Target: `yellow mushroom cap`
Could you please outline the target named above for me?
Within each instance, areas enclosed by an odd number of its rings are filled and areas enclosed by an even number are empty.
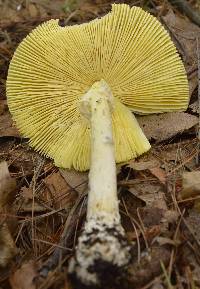
[[[101,18],[84,24],[66,27],[60,27],[57,20],[51,20],[34,29],[22,42],[17,49],[10,64],[7,81],[7,92],[9,108],[18,127],[22,134],[30,139],[30,145],[42,153],[54,159],[56,165],[67,168],[73,167],[79,170],[85,170],[89,168],[90,156],[90,136],[89,123],[81,114],[79,110],[79,101],[82,97],[96,81],[103,79],[107,82],[111,89],[115,100],[115,107],[112,117],[116,156],[116,162],[126,161],[143,153],[149,149],[150,145],[139,127],[136,120],[125,106],[138,113],[151,113],[183,110],[187,108],[189,98],[188,85],[185,69],[167,32],[155,17],[137,7],[130,7],[124,4],[113,4],[111,12]]]

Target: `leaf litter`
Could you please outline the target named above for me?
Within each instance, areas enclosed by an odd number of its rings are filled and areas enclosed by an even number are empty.
[[[42,0],[40,1],[0,1],[0,134],[0,202],[1,218],[0,241],[0,264],[2,273],[1,288],[70,288],[66,274],[69,259],[72,255],[79,235],[85,220],[88,174],[56,168],[50,160],[43,159],[27,145],[27,140],[21,138],[10,116],[6,102],[5,85],[9,62],[18,43],[36,26],[46,20],[53,18],[63,18],[67,25],[88,21],[104,14],[110,9],[111,1],[96,0],[72,1],[58,0],[54,1]],[[198,253],[200,248],[199,229],[200,208],[199,187],[198,183],[200,167],[198,159],[199,147],[196,135],[199,123],[197,89],[198,84],[197,37],[199,36],[200,28],[166,1],[157,0],[155,1],[124,1],[129,4],[142,6],[158,17],[168,30],[184,62],[188,76],[191,100],[187,112],[183,112],[138,116],[138,121],[153,146],[151,151],[137,159],[118,166],[118,183],[122,223],[133,246],[134,256],[127,278],[128,288],[186,288],[200,288],[200,257]],[[193,0],[192,5],[198,4]]]

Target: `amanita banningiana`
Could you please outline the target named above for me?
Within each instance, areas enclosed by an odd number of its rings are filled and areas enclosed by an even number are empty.
[[[69,266],[69,271],[79,283],[92,288],[106,284],[107,277],[120,283],[120,277],[130,260],[130,247],[126,241],[125,234],[120,222],[117,194],[116,175],[116,167],[115,163],[129,160],[138,156],[150,149],[150,145],[138,124],[132,112],[141,113],[156,113],[185,110],[188,104],[188,84],[184,67],[168,34],[159,22],[152,16],[138,7],[130,7],[124,4],[118,5],[114,4],[110,13],[103,17],[84,24],[66,27],[59,26],[58,20],[51,20],[34,29],[22,42],[17,49],[10,64],[7,82],[8,105],[19,130],[22,134],[30,139],[30,145],[43,154],[54,159],[56,166],[66,168],[74,168],[82,171],[90,168],[87,218],[84,231],[79,239],[75,256]]]

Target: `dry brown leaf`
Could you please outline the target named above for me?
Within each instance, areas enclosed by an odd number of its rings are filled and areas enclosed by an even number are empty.
[[[0,100],[0,114],[1,116],[4,112],[5,114],[5,112],[7,108],[7,101],[5,100]]]
[[[163,184],[167,183],[166,182],[166,172],[164,170],[159,167],[153,167],[149,169],[152,174]]]
[[[50,175],[44,179],[44,183],[45,183],[48,189],[48,190],[51,194],[51,198],[55,208],[59,208],[63,207],[64,208],[68,203],[70,199],[70,198],[73,194],[71,188],[67,183],[63,177],[60,173],[61,172],[57,172]]]
[[[22,187],[20,193],[20,194],[25,200],[26,201],[34,199],[33,198],[33,193],[31,188],[29,187]]]
[[[135,184],[134,187],[128,189],[133,195],[145,202],[147,206],[152,207],[156,207],[162,209],[167,210],[165,195],[160,184],[154,183],[138,183],[140,184]]]
[[[166,174],[164,170],[159,167],[160,164],[158,160],[143,161],[137,162],[135,160],[131,160],[128,164],[128,168],[129,167],[137,171],[149,170],[162,184],[165,184],[166,180]]]
[[[160,226],[161,225],[151,225],[150,223],[150,226],[145,228],[145,232],[144,232],[146,239],[150,242],[158,235],[161,233]],[[134,241],[139,237],[141,236],[141,230],[137,230],[137,233],[132,231],[133,232],[127,232],[126,235],[128,239],[130,242]],[[159,220],[157,217],[158,221],[159,223]]]
[[[197,69],[195,72],[190,75],[189,71],[188,73],[189,89],[189,94],[191,98],[192,94],[196,88],[198,84],[197,71]]]
[[[28,7],[28,11],[30,15],[30,17],[35,18],[38,16],[38,10],[35,4],[31,3],[29,3]]]
[[[179,217],[179,213],[177,211],[171,210],[167,210],[166,212],[165,210],[163,221],[164,221],[168,223],[176,223]]]
[[[6,222],[5,221],[2,225],[1,223],[0,232],[0,267],[6,267],[9,263],[12,258],[16,255],[17,251],[14,241],[9,230],[8,226]],[[3,221],[2,219],[1,221]]]
[[[189,129],[196,125],[198,122],[198,118],[195,116],[182,112],[175,112],[173,113],[156,114],[150,115],[140,116],[137,118],[141,128],[142,128],[145,134],[148,139],[153,139],[157,141],[162,141],[168,139]]]
[[[191,96],[194,90],[198,86],[197,67],[197,54],[196,50],[197,50],[196,38],[199,37],[200,27],[199,27],[190,21],[188,21],[186,17],[183,17],[179,14],[174,14],[173,10],[169,10],[169,12],[162,18],[168,29],[176,46],[184,61],[188,76],[190,96]]]
[[[29,148],[28,144],[22,144],[24,145],[20,145],[12,147],[12,149],[6,148],[6,152],[8,152],[8,161],[11,166],[12,164],[12,171],[13,173],[17,173],[21,176],[25,177],[26,176],[32,176],[34,173],[34,169],[37,165],[40,160],[41,160],[41,156],[36,152]]]
[[[37,275],[36,267],[34,261],[30,261],[27,263],[22,265],[20,269],[18,269],[12,276],[11,274],[10,280],[11,288],[14,289],[35,289],[36,287],[36,285],[34,283],[34,279]]]
[[[193,171],[191,172],[184,172],[182,178],[182,189],[181,196],[183,199],[198,196],[200,196],[200,171]]]
[[[157,236],[155,239],[155,240],[160,246],[167,245],[177,246],[179,243],[177,240],[173,240],[169,238],[160,236]]]
[[[38,203],[37,199],[34,199],[34,207],[33,204],[33,191],[31,187],[22,187],[20,191],[20,197],[24,198],[22,203],[20,203],[20,207],[19,211],[20,213],[29,212],[31,213],[34,209],[34,213],[39,212],[45,212],[46,210],[46,208],[40,204]],[[22,199],[19,200],[22,201]]]
[[[131,160],[130,162],[129,160],[128,167],[129,167],[137,171],[149,170],[158,166],[159,165],[159,161],[155,160],[148,161],[144,161],[136,162],[135,160]]]
[[[168,10],[170,11],[163,17],[162,17],[167,26],[175,37],[172,39],[174,40],[177,47],[184,58],[184,62],[193,66],[195,62],[196,64],[196,38],[199,37],[200,29],[198,26],[187,20],[187,18],[183,17],[179,14],[175,14],[172,10]]]
[[[0,209],[1,209],[6,205],[10,198],[11,193],[15,190],[16,186],[16,180],[13,178],[11,178],[8,168],[7,163],[4,161],[0,163]]]
[[[11,193],[15,190],[16,186],[16,182],[15,179],[11,178],[8,169],[7,163],[5,161],[1,163],[0,164],[0,224],[1,222],[0,231],[0,266],[3,267],[7,266],[9,262],[13,257],[16,253],[16,247],[12,237],[7,223],[8,219],[6,216],[7,210],[8,202],[10,202],[10,197]],[[10,207],[9,209],[9,214],[10,212]]]
[[[9,112],[6,112],[2,115],[0,115],[0,137],[6,137],[10,136],[15,137],[20,137],[20,136],[19,132],[15,126],[13,126],[13,122],[11,118],[11,116]]]
[[[193,103],[189,105],[189,107],[192,111],[194,113],[199,113],[199,101],[198,100]]]
[[[70,187],[72,188],[80,194],[84,193],[87,189],[88,179],[88,172],[78,172],[74,170],[60,169],[59,170],[60,172],[63,177]]]

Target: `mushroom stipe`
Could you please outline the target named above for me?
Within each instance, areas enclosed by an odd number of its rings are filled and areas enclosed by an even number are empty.
[[[101,18],[84,24],[65,27],[59,26],[59,20],[51,20],[34,29],[22,42],[17,49],[10,64],[7,82],[8,105],[14,119],[21,133],[30,139],[29,144],[44,155],[53,159],[56,166],[83,171],[89,169],[89,184],[87,214],[84,232],[79,238],[75,255],[69,263],[69,273],[77,288],[106,288],[110,284],[121,289],[121,283],[132,257],[130,244],[126,240],[124,230],[121,225],[117,195],[116,162],[124,162],[145,153],[150,149],[150,145],[132,112],[145,114],[184,110],[188,107],[189,95],[188,82],[183,64],[169,35],[155,17],[137,7],[130,7],[124,4],[113,4],[111,12]]]
[[[118,222],[114,223],[110,226],[108,224],[96,221],[92,226],[87,224],[83,233],[78,242],[78,249],[76,252],[75,256],[72,260],[69,267],[69,273],[75,288],[91,288],[95,289],[100,287],[105,288],[123,288],[122,284],[126,282],[128,266],[132,259],[131,247],[126,238],[125,233],[121,226]]]

